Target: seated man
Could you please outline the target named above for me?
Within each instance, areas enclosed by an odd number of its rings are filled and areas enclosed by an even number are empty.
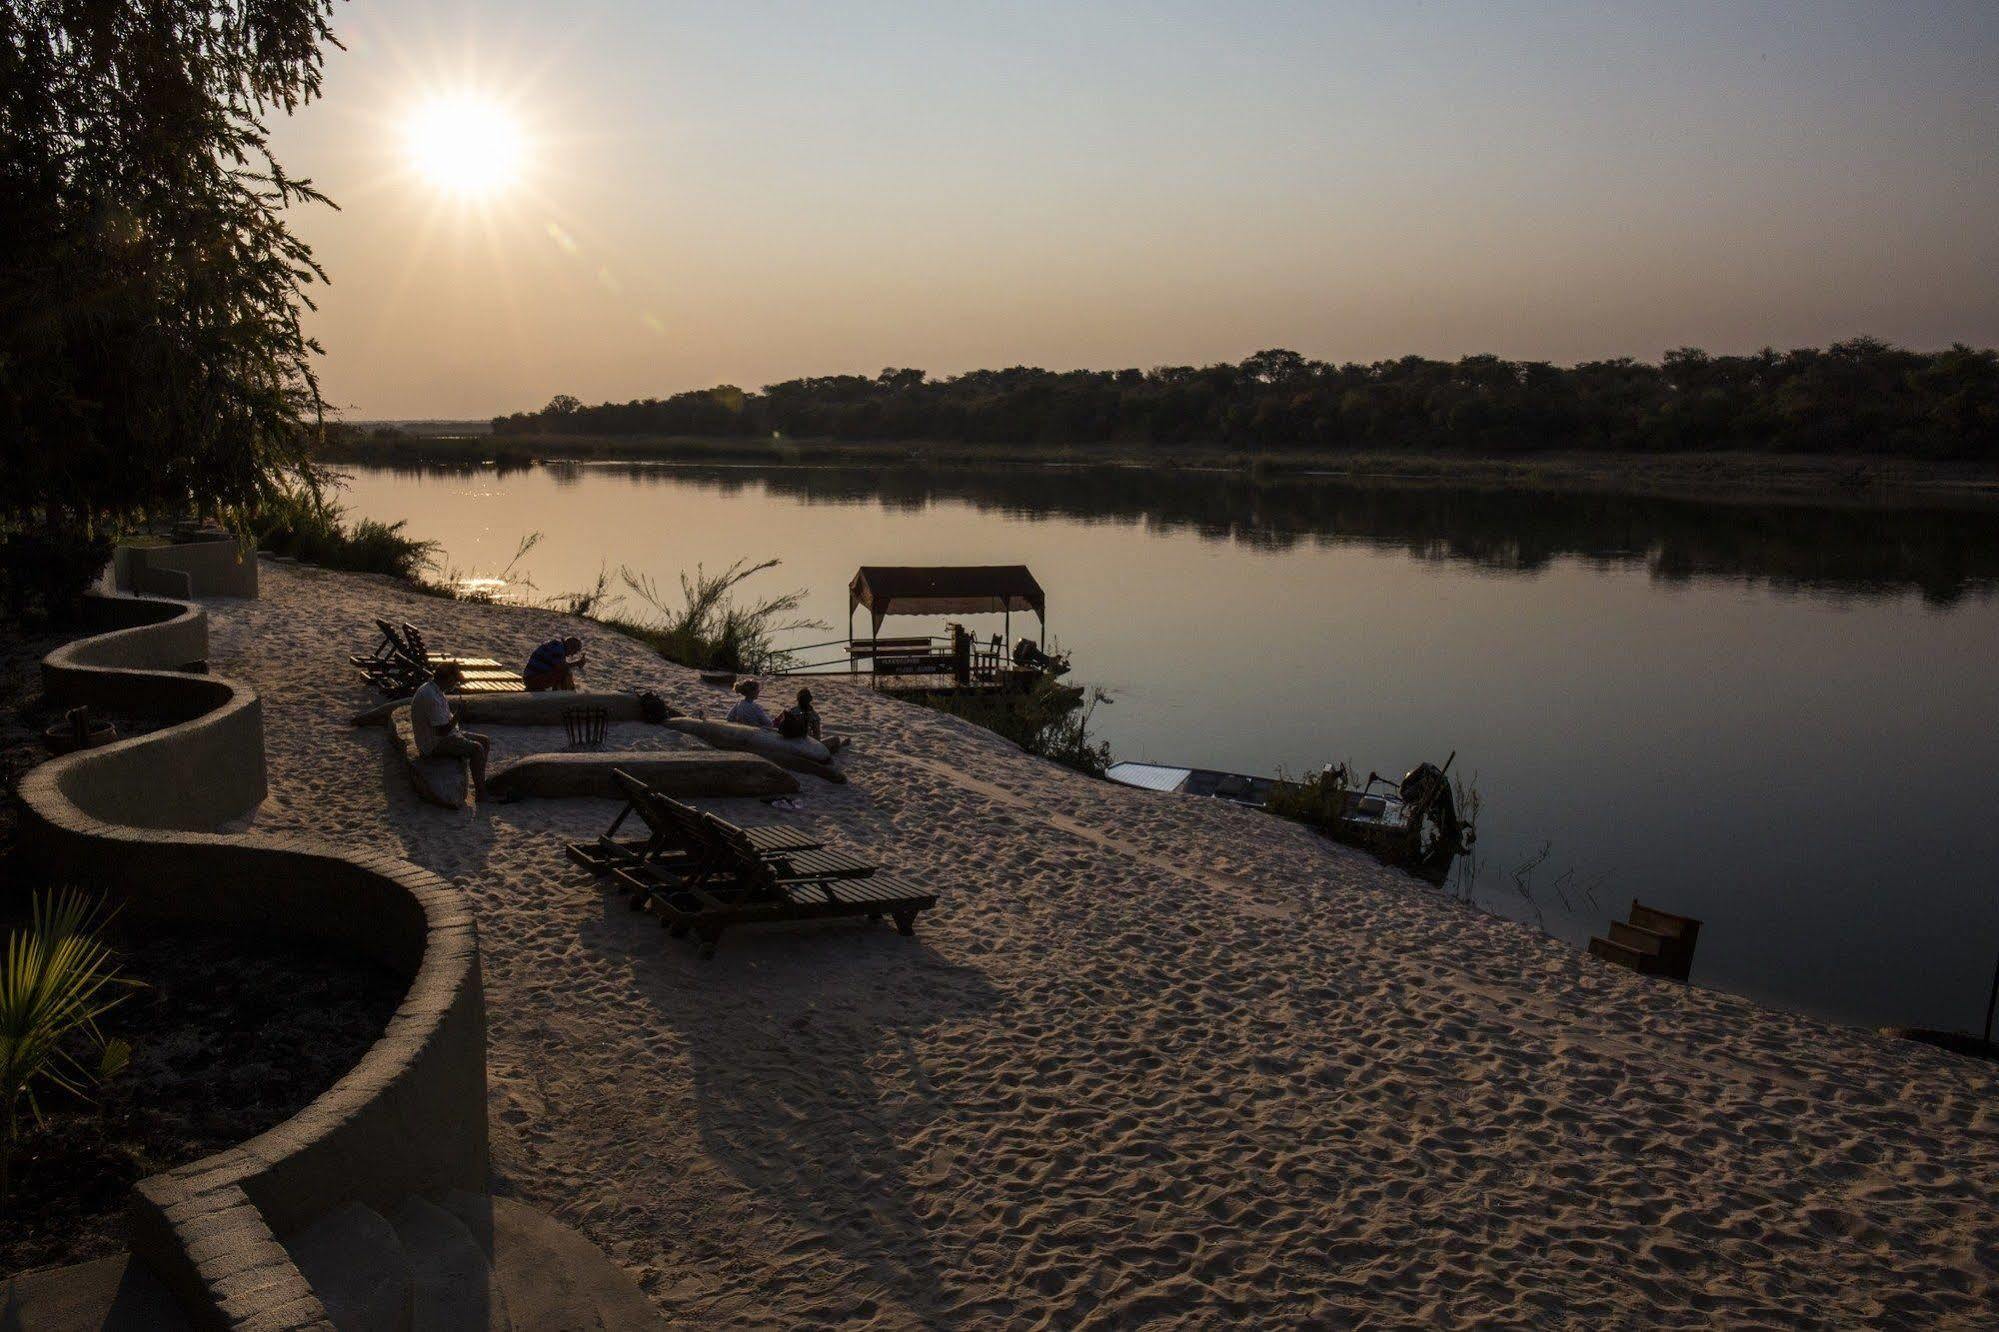
[[[1023,637],[1015,646],[1012,656],[1015,665],[1024,669],[1041,671],[1057,676],[1067,673],[1070,664],[1067,655],[1046,653],[1032,640]]]
[[[445,693],[460,682],[463,671],[455,664],[447,663],[436,668],[431,678],[418,688],[410,702],[410,720],[419,755],[424,758],[445,757],[469,760],[475,794],[482,802],[485,798],[485,776],[491,740],[485,735],[461,731]]]
[[[529,692],[556,690],[572,690],[576,689],[575,672],[585,664],[582,639],[571,636],[563,639],[551,639],[537,647],[530,656],[523,671],[523,683]]]
[[[784,711],[777,720],[779,734],[788,739],[808,738],[820,741],[831,754],[838,754],[849,742],[848,738],[836,735],[830,736],[823,735],[821,720],[813,705],[813,697],[809,689],[801,688],[797,693],[795,706]]]
[[[768,713],[757,701],[761,684],[755,679],[745,679],[735,686],[741,698],[728,714],[726,720],[732,723],[766,729],[774,729],[774,723]]]

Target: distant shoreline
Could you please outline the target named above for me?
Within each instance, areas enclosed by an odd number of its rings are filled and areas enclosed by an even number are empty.
[[[348,434],[316,455],[329,465],[464,465],[575,461],[784,466],[950,467],[1128,467],[1246,472],[1273,482],[1313,480],[1394,485],[1596,492],[1718,501],[1787,499],[1841,503],[1999,505],[1999,466],[1872,455],[1803,455],[1743,452],[1632,454],[1557,451],[1540,454],[1481,455],[1407,452],[1249,452],[1213,447],[1003,445],[940,442],[644,436],[444,434],[454,423],[424,423],[440,433]]]

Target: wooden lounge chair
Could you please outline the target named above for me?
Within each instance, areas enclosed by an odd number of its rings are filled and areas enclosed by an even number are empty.
[[[869,866],[817,847],[783,846],[782,839],[794,830],[743,828],[658,795],[627,776],[628,808],[655,830],[655,839],[637,845],[616,842],[614,835],[623,815],[597,845],[570,844],[570,855],[589,865],[594,859],[631,892],[633,906],[650,910],[675,937],[696,936],[702,957],[712,957],[721,934],[733,925],[864,916],[874,921],[888,915],[904,935],[912,934],[917,913],[935,905],[936,895]]]
[[[748,857],[761,861],[781,879],[871,877],[876,866],[827,849],[805,835],[785,827],[744,828],[666,796],[626,776],[643,794],[637,803],[649,826],[667,826],[677,841],[672,853],[656,855],[619,867],[628,886],[634,888],[632,906],[640,909],[651,886],[678,883],[690,877],[725,879],[733,874],[734,857]]]
[[[695,852],[708,851],[705,827],[699,824],[700,812],[658,792],[620,768],[611,774],[627,801],[607,830],[594,841],[565,843],[565,853],[600,877],[616,869],[648,864],[667,866],[691,865]],[[780,825],[740,829],[761,852],[805,852],[819,849],[822,844],[800,830]],[[647,837],[619,840],[616,834],[634,813],[649,831]],[[693,827],[702,830],[690,839]]]
[[[396,626],[384,619],[377,617],[375,623],[382,636],[369,654],[352,654],[349,658],[351,663],[365,672],[388,666],[404,650]]]
[[[393,698],[403,697],[419,686],[429,673],[429,663],[411,649],[400,626],[378,616],[374,622],[381,635],[371,653],[350,655],[349,660],[374,687]]]
[[[457,665],[462,677],[459,686],[452,692],[463,694],[525,692],[526,688],[519,671],[505,666],[493,659],[430,652],[420,630],[408,621],[401,626],[403,639],[411,659],[422,663],[428,671],[447,664]]]
[[[655,880],[627,868],[613,871],[676,938],[695,935],[702,958],[712,957],[721,936],[730,926],[866,916],[871,921],[891,916],[901,934],[912,935],[917,914],[935,905],[937,895],[880,871],[866,877],[783,877],[772,861],[737,851],[731,851],[721,873]]]
[[[420,631],[407,622],[399,626],[379,617],[375,622],[382,636],[371,654],[353,654],[350,660],[374,688],[391,698],[402,698],[414,692],[437,667],[449,663],[459,666],[464,675],[455,694],[521,692],[526,688],[517,674],[490,658],[456,656],[429,652]]]

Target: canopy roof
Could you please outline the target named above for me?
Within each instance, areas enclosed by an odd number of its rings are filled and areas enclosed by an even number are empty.
[[[850,613],[859,606],[868,607],[877,630],[885,615],[981,614],[1031,610],[1045,622],[1046,596],[1026,565],[938,567],[862,566],[850,583]]]

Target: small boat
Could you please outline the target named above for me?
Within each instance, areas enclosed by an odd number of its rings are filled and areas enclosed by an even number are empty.
[[[1110,780],[1142,789],[1213,797],[1259,808],[1312,826],[1335,840],[1367,851],[1386,863],[1402,867],[1439,883],[1455,857],[1472,846],[1476,829],[1460,818],[1446,773],[1455,753],[1442,768],[1427,763],[1416,766],[1397,783],[1372,772],[1357,786],[1344,765],[1327,765],[1316,778],[1301,782],[1152,763],[1120,762],[1105,773]]]
[[[1109,780],[1130,786],[1156,791],[1213,797],[1260,808],[1265,806],[1276,783],[1274,779],[1203,769],[1138,762],[1118,762],[1105,772]]]

